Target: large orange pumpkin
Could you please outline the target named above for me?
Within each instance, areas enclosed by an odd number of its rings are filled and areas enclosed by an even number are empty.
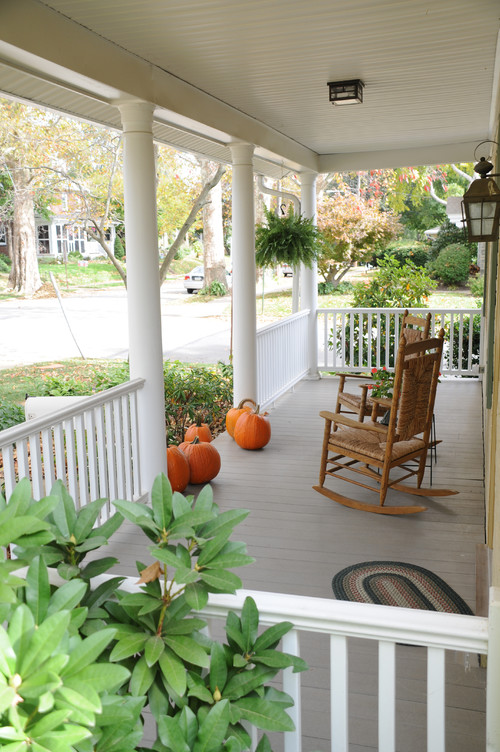
[[[237,406],[230,409],[227,414],[225,422],[227,431],[231,437],[234,437],[234,429],[237,421],[244,412],[249,412],[257,406],[253,399],[244,399]]]
[[[184,442],[179,445],[179,449],[185,454],[188,460],[191,474],[190,479],[190,484],[196,484],[205,483],[216,477],[220,470],[221,464],[220,454],[213,444],[206,442],[201,442],[196,436],[192,442]]]
[[[258,405],[255,409],[249,412],[244,412],[237,420],[234,430],[234,438],[237,444],[244,449],[253,450],[263,448],[269,441],[271,437],[271,426],[266,414],[260,414]]]
[[[188,460],[185,454],[176,446],[171,446],[167,448],[167,474],[173,491],[183,492],[188,484],[190,479],[190,469]]]

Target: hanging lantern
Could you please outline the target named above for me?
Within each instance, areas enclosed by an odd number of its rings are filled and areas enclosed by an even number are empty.
[[[493,241],[498,239],[500,218],[500,189],[492,176],[487,177],[488,173],[493,169],[493,165],[481,156],[480,162],[473,168],[481,177],[472,182],[463,197],[462,211],[467,228],[469,242]]]

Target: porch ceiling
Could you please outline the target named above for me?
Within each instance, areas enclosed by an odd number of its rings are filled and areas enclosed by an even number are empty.
[[[140,97],[155,103],[155,137],[160,141],[222,161],[230,161],[229,143],[243,139],[257,145],[257,169],[278,178],[284,169],[358,169],[472,159],[474,146],[494,133],[498,110],[499,67],[498,36],[500,14],[498,0],[435,0],[431,3],[407,0],[323,0],[250,0],[161,0],[2,0],[0,11],[0,92],[115,127],[121,127],[115,102],[124,96]],[[333,108],[328,101],[327,81],[360,78],[366,85],[363,105]]]

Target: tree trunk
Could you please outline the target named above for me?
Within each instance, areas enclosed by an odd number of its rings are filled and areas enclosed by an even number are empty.
[[[227,286],[223,236],[222,203],[222,187],[220,181],[210,190],[209,200],[203,208],[203,242],[204,252],[205,286],[209,287],[215,280]],[[201,173],[202,183],[206,184],[214,174],[216,165],[206,160],[201,160]]]
[[[39,273],[37,255],[37,243],[34,210],[33,194],[30,186],[29,171],[21,168],[12,171],[14,190],[13,234],[12,245],[12,265],[9,277],[9,283],[13,289],[27,296],[33,295],[42,285]]]

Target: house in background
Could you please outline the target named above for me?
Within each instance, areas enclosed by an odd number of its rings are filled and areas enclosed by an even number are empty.
[[[100,257],[107,257],[99,243],[89,237],[82,226],[71,222],[61,216],[53,216],[49,221],[44,218],[36,217],[37,247],[37,254],[39,258],[50,258],[63,259],[72,253],[80,253],[83,259],[87,260]],[[115,229],[112,225],[106,232],[106,238],[112,250],[114,246],[115,234]]]

